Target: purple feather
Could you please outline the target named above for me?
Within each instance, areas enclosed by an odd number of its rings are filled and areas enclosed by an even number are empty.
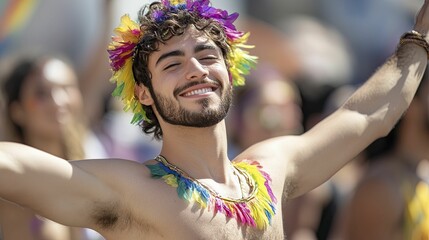
[[[110,64],[113,70],[115,71],[119,70],[125,63],[125,60],[132,56],[134,47],[137,45],[133,43],[123,43],[119,46],[114,49],[108,50],[109,56],[111,62]]]

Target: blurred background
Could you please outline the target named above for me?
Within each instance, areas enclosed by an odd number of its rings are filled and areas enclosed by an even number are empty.
[[[299,134],[307,130],[341,105],[354,89],[361,84],[394,52],[400,36],[405,32],[412,29],[414,18],[423,0],[263,0],[211,0],[214,6],[233,12],[239,12],[238,28],[252,33],[248,42],[256,47],[250,51],[259,57],[259,64],[248,78],[246,86],[237,88],[234,107],[228,117],[231,157],[254,142],[270,137],[287,134]],[[68,59],[76,71],[84,104],[84,117],[89,132],[84,142],[87,158],[115,157],[142,161],[155,157],[161,145],[150,137],[144,135],[139,128],[130,124],[132,114],[123,112],[121,104],[110,96],[114,86],[109,82],[110,72],[106,48],[121,15],[128,13],[135,20],[140,7],[151,1],[125,0],[1,0],[0,5],[0,80],[9,73],[17,59],[28,54],[58,54]],[[292,239],[331,239],[341,200],[352,191],[364,168],[359,159],[366,156],[358,156],[356,160],[326,184],[306,197],[290,203],[290,208],[286,210],[285,230]],[[0,129],[0,139],[9,140],[5,129]],[[0,97],[0,107],[4,106],[4,100]],[[320,226],[321,221],[328,226]],[[317,216],[310,215],[316,212]]]

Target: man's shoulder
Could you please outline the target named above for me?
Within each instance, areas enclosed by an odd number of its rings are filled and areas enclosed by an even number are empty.
[[[146,165],[136,161],[120,159],[98,159],[94,160],[85,160],[72,162],[74,165],[90,175],[88,181],[96,182],[95,186],[106,186],[110,191],[112,198],[100,199],[94,202],[91,210],[93,219],[98,230],[104,233],[113,234],[113,232],[120,232],[120,229],[131,229],[136,225],[148,224],[149,220],[148,209],[154,205],[148,192],[154,193],[158,191],[155,183],[151,178],[150,172]]]
[[[72,164],[79,167],[79,168],[91,170],[93,169],[97,169],[117,171],[133,169],[146,168],[145,165],[147,163],[141,163],[137,161],[125,159],[113,158],[105,158],[103,159],[89,159],[83,160],[71,161]]]
[[[145,187],[143,186],[149,182],[147,180],[151,177],[150,172],[145,164],[138,162],[130,160],[120,159],[95,159],[91,160],[84,160],[71,162],[74,166],[80,169],[99,180],[108,185],[113,185],[120,189],[124,189],[137,183],[141,187]]]

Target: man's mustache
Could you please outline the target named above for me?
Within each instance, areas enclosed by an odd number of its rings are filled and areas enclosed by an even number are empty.
[[[202,84],[212,84],[217,85],[220,87],[222,87],[222,85],[220,81],[216,80],[203,80],[199,81],[193,81],[186,84],[175,89],[173,93],[175,97],[176,96],[177,96],[182,92],[191,87]]]

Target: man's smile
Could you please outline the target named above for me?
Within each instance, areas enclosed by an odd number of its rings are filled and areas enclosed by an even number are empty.
[[[188,88],[184,91],[179,94],[179,96],[186,97],[198,96],[202,95],[206,95],[212,93],[218,89],[219,88],[217,85],[211,84],[201,84]]]

